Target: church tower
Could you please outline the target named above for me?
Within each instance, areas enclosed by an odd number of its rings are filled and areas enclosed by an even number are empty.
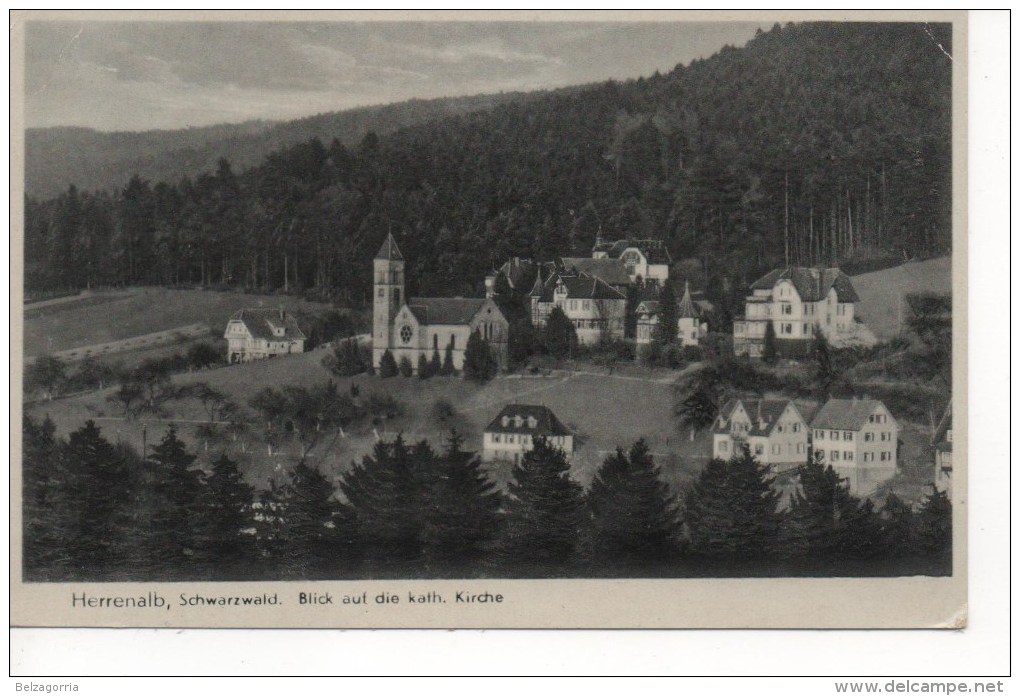
[[[372,336],[373,348],[373,365],[378,368],[383,352],[393,347],[393,322],[396,315],[406,300],[404,293],[404,259],[390,232],[373,260],[373,332]]]

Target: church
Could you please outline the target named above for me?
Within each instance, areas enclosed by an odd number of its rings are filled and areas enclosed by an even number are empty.
[[[508,363],[509,322],[493,298],[407,298],[405,291],[404,258],[390,233],[373,260],[373,366],[378,369],[384,353],[389,349],[398,364],[406,356],[416,371],[420,354],[430,361],[436,352],[442,361],[449,348],[455,369],[463,369],[465,351],[470,334],[477,332],[485,340],[500,368],[505,369]]]

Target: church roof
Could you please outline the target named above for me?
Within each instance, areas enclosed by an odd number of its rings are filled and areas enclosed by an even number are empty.
[[[386,238],[374,258],[376,260],[388,260],[403,261],[404,259],[393,237],[392,233],[388,233]]]
[[[253,338],[268,340],[302,340],[306,338],[305,334],[301,331],[294,317],[283,309],[257,308],[259,309],[243,309],[231,315],[231,321],[240,321],[246,328]],[[274,332],[274,328],[284,328],[284,336],[277,336]]]
[[[537,405],[514,404],[505,406],[486,428],[484,432],[515,433],[548,436],[564,436],[572,434],[562,423],[548,407]],[[508,419],[504,426],[504,418]]]
[[[700,312],[697,306],[693,303],[688,283],[685,283],[684,293],[678,306],[678,319],[696,319],[700,318]]]
[[[564,257],[560,259],[563,268],[567,271],[574,269],[580,273],[586,273],[590,275],[599,277],[607,283],[614,286],[627,285],[631,283],[630,277],[627,273],[625,264],[619,258],[600,258],[596,259],[584,257]]]
[[[469,324],[474,317],[486,302],[486,298],[409,298],[407,305],[420,324],[429,325],[460,325]]]
[[[848,276],[838,268],[787,267],[782,269],[775,269],[750,285],[752,290],[771,290],[778,281],[786,279],[792,282],[803,301],[813,302],[825,299],[831,287],[836,289],[838,302],[857,302],[859,299]]]

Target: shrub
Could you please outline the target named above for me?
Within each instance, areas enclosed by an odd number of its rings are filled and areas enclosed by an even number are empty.
[[[373,392],[366,395],[363,401],[365,410],[375,418],[384,418],[388,419],[397,417],[404,414],[404,406],[391,395],[381,394]]]
[[[414,368],[410,359],[407,355],[401,356],[398,366],[400,374],[405,377],[411,377],[414,373]]]
[[[322,364],[339,377],[350,377],[366,371],[366,357],[362,348],[354,338],[340,341],[334,345],[333,351],[324,358]]]
[[[382,378],[388,378],[396,376],[398,373],[397,365],[394,357],[391,351],[388,348],[383,354],[380,360],[379,371],[379,376]]]
[[[200,342],[193,345],[189,348],[185,357],[187,364],[194,369],[201,369],[224,362],[224,356],[222,352],[213,345],[207,342]]]

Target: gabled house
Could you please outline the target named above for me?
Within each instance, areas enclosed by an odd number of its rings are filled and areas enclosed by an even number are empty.
[[[863,344],[874,343],[874,336],[855,321],[855,307],[859,298],[849,277],[838,268],[789,267],[775,270],[751,284],[751,294],[745,298],[745,315],[736,318],[733,325],[734,354],[762,358],[767,327],[771,323],[776,338],[777,352],[785,356],[802,356],[808,353],[816,330],[820,331],[831,344],[839,346],[856,342]]]
[[[535,436],[545,437],[550,445],[563,450],[569,460],[573,456],[574,440],[572,432],[546,406],[514,404],[504,407],[483,431],[483,462],[504,461],[518,463],[525,453],[533,448]]]
[[[855,495],[871,494],[878,486],[894,476],[896,471],[899,425],[882,402],[869,399],[829,399],[811,421],[813,454],[817,460],[832,466],[837,473],[848,480],[851,492]]]
[[[623,261],[625,271],[632,282],[643,283],[647,285],[661,285],[669,276],[669,270],[672,260],[665,243],[659,240],[643,239],[624,239],[611,242],[602,240],[599,235],[592,251],[592,259],[610,259]]]
[[[304,352],[304,345],[306,337],[300,329],[294,317],[283,309],[258,309],[241,309],[233,315],[228,322],[224,336],[228,343],[227,358],[229,363],[238,363],[284,355]]]
[[[934,477],[934,485],[936,490],[944,492],[951,498],[952,494],[952,473],[953,467],[952,463],[953,443],[952,410],[951,401],[947,406],[943,416],[935,429],[932,440],[935,470]]]
[[[776,399],[730,399],[721,409],[713,424],[713,457],[726,460],[739,455],[745,445],[760,464],[773,467],[777,473],[798,467],[808,461],[808,426],[798,406],[792,400]]]
[[[626,310],[626,295],[599,278],[583,272],[552,271],[544,280],[541,272],[537,275],[530,295],[532,322],[535,327],[543,327],[553,307],[559,307],[573,324],[580,344],[589,345],[605,340],[623,339]]]

